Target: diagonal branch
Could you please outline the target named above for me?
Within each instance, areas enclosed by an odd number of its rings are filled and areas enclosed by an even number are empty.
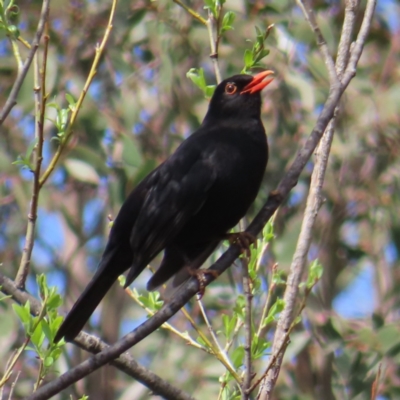
[[[161,396],[166,399],[173,400],[194,400],[193,397],[170,384],[151,371],[137,363],[129,354],[124,354],[112,361],[111,364],[131,377],[140,382],[147,387],[153,392]],[[41,304],[37,299],[26,292],[19,289],[13,281],[0,273],[0,284],[1,292],[12,297],[17,303],[24,304],[29,300],[32,314],[36,315],[40,312]],[[101,352],[109,347],[106,343],[94,336],[82,332],[74,342],[80,348],[94,354]]]
[[[39,46],[39,45],[49,13],[50,0],[43,0],[42,8],[37,30],[34,40],[32,44],[27,58],[15,81],[6,103],[0,113],[0,126],[1,126],[13,107],[17,104],[17,97],[20,90],[25,79],[27,73],[29,69],[34,56]]]

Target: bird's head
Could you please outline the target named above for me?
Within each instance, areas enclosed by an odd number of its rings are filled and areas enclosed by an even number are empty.
[[[264,71],[254,76],[243,74],[239,75],[235,75],[221,82],[217,87],[210,102],[209,108],[205,120],[226,119],[235,118],[259,118],[261,109],[261,98],[260,91],[264,88],[273,80],[273,71]]]

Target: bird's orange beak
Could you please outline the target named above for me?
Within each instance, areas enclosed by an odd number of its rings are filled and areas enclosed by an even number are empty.
[[[252,94],[260,91],[264,88],[275,78],[271,77],[265,80],[263,79],[267,77],[274,74],[274,72],[270,70],[268,70],[260,73],[254,76],[252,81],[247,85],[244,88],[240,93],[241,94],[248,93]]]

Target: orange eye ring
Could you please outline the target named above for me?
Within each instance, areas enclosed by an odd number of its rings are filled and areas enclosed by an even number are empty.
[[[228,82],[225,87],[225,93],[230,94],[228,95],[232,95],[237,92],[237,87],[235,83],[229,82]]]

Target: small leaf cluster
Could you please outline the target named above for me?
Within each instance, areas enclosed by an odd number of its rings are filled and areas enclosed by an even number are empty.
[[[32,140],[27,148],[25,155],[19,155],[17,159],[11,164],[15,165],[20,166],[27,169],[32,172],[34,172],[34,167],[32,163],[31,162],[31,157],[34,150],[37,144],[37,139],[35,138],[36,139]]]
[[[261,66],[260,61],[264,58],[270,53],[269,49],[265,49],[265,42],[269,35],[270,28],[266,29],[264,33],[261,29],[256,26],[256,40],[251,49],[246,49],[244,55],[244,63],[245,67],[243,68],[242,73],[248,73],[252,68]]]
[[[39,374],[37,383],[40,383],[47,374],[61,354],[64,343],[64,339],[58,343],[54,343],[55,336],[62,322],[63,318],[59,316],[57,310],[62,303],[62,298],[57,292],[55,287],[48,288],[46,277],[42,274],[37,276],[37,281],[39,288],[39,292],[42,303],[42,307],[38,316],[32,316],[30,308],[30,302],[28,301],[23,305],[14,304],[13,308],[23,325],[26,333],[27,340],[29,340],[30,345],[26,346],[25,350],[31,350],[36,353],[40,363]]]
[[[0,0],[0,30],[5,30],[7,36],[11,37],[12,39],[16,39],[20,36],[20,32],[16,24],[18,16],[20,11],[18,7],[13,0],[8,1]]]
[[[74,112],[76,108],[76,103],[72,95],[67,93],[65,96],[68,103],[68,108],[61,108],[56,102],[48,103],[48,107],[54,108],[56,111],[56,118],[55,120],[48,118],[47,119],[53,122],[57,130],[57,136],[52,139],[59,141],[62,145],[66,138],[67,127],[70,117],[71,112]]]
[[[221,26],[219,30],[219,34],[220,36],[224,33],[229,30],[233,30],[233,24],[236,18],[236,14],[234,12],[230,11],[226,12],[222,20],[222,22]]]
[[[211,98],[215,90],[216,86],[214,85],[207,85],[204,74],[204,72],[203,68],[192,68],[186,73],[187,78],[191,79],[194,84],[199,88],[201,89],[204,95],[207,99]]]
[[[266,355],[272,343],[266,339],[267,336],[263,332],[266,327],[276,320],[284,307],[284,301],[278,297],[273,304],[269,306],[269,301],[272,291],[276,285],[285,283],[280,273],[275,269],[270,280],[269,291],[263,310],[261,318],[257,308],[253,308],[251,329],[251,358],[253,362]],[[247,261],[248,270],[250,281],[251,296],[259,298],[263,295],[262,282],[259,272],[264,252],[271,241],[274,237],[273,223],[269,222],[264,228],[262,234],[262,238],[257,241],[256,245],[250,245],[250,257]],[[240,339],[243,335],[243,329],[249,329],[245,327],[246,309],[246,302],[251,301],[244,294],[240,294],[236,299],[231,315],[222,315],[223,328],[218,333],[222,335],[226,341],[225,349],[229,350],[232,344]],[[237,386],[227,385],[234,380],[234,376],[228,371],[219,379],[222,385],[222,389],[220,398],[230,400],[241,398],[239,390]],[[238,373],[244,373],[245,348],[243,343],[237,343],[229,353],[229,356],[233,366]]]
[[[139,294],[136,289],[133,289],[134,294],[138,298],[140,302],[142,302],[145,307],[151,310],[155,313],[161,309],[164,303],[158,291],[148,292],[145,294]]]
[[[316,260],[312,261],[308,269],[308,273],[307,280],[308,281],[300,283],[299,287],[306,287],[307,290],[311,290],[321,278],[323,273],[323,267],[321,263],[320,263],[318,259],[314,259]]]

